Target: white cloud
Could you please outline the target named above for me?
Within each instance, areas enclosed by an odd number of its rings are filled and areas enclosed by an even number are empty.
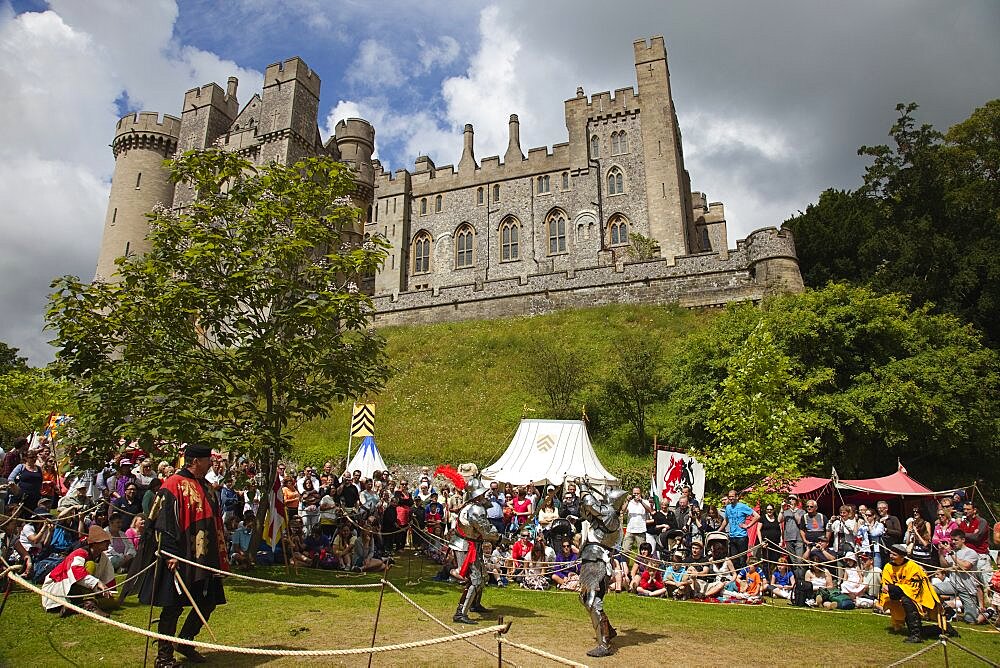
[[[5,204],[0,217],[0,264],[4,269],[0,301],[5,317],[0,323],[0,340],[22,349],[34,363],[46,363],[53,355],[41,330],[48,286],[54,276],[70,273],[89,279],[94,273],[114,161],[108,146],[117,118],[116,100],[124,92],[131,103],[149,110],[179,115],[183,91],[211,80],[224,83],[230,74],[240,77],[242,89],[259,90],[263,79],[260,72],[243,68],[212,53],[173,41],[172,33],[178,6],[171,0],[149,0],[133,2],[51,0],[51,11],[14,14],[8,8],[0,13],[0,87],[6,92],[0,111],[0,197]]]
[[[351,83],[362,84],[372,88],[380,86],[396,87],[400,85],[406,81],[401,62],[389,48],[373,39],[368,39],[361,43],[357,57],[351,65],[345,78]]]
[[[436,44],[429,44],[422,40],[418,40],[418,46],[420,50],[419,59],[424,72],[430,71],[436,67],[441,67],[449,65],[458,57],[460,50],[460,45],[454,38],[446,35],[441,37]]]

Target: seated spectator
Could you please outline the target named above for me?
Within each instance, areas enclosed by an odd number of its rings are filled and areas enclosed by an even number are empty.
[[[639,596],[662,597],[668,592],[663,579],[661,570],[653,565],[651,565],[643,571],[635,591]]]
[[[835,551],[830,548],[828,535],[817,536],[814,544],[807,554],[805,559],[825,564],[832,564],[837,561],[839,555]]]
[[[145,519],[141,514],[132,519],[129,529],[126,530],[125,534],[132,542],[137,551],[138,547],[145,525]]]
[[[296,567],[304,567],[312,565],[312,560],[308,554],[301,518],[295,517],[289,519],[288,540],[288,546],[290,553],[289,565]]]
[[[522,575],[528,558],[533,547],[533,543],[531,539],[530,533],[526,528],[521,530],[517,541],[512,545],[511,550],[512,579],[520,580]]]
[[[951,507],[947,508],[939,508],[937,512],[937,518],[933,528],[932,538],[931,542],[933,547],[938,553],[938,563],[941,563],[940,556],[940,552],[950,550],[950,539],[952,532],[958,528],[958,522],[951,515]]]
[[[611,557],[612,572],[611,576],[610,591],[617,593],[627,590],[628,584],[628,575],[629,565],[627,557],[619,552],[617,552]]]
[[[157,493],[162,485],[163,481],[159,478],[155,478],[151,481],[149,489],[148,488],[144,493],[142,497],[142,514],[148,517],[153,502]]]
[[[537,520],[543,537],[548,537],[550,528],[553,521],[559,518],[559,512],[556,506],[553,496],[548,494],[541,502],[537,515]]]
[[[47,521],[50,517],[47,499],[42,499],[35,510],[25,518],[20,531],[18,541],[21,548],[18,552],[22,557],[22,563],[24,567],[24,577],[30,577],[33,571],[34,563],[48,546],[52,536],[53,525]]]
[[[233,566],[237,568],[251,568],[254,564],[253,556],[250,552],[250,547],[253,531],[255,524],[255,514],[251,511],[246,511],[243,515],[243,521],[233,533],[231,542],[230,553],[230,561]]]
[[[141,515],[143,511],[142,506],[142,500],[137,491],[137,484],[133,481],[129,481],[124,488],[124,495],[112,501],[112,514],[116,511],[123,514],[127,517],[127,521],[131,524],[131,519],[137,515]]]
[[[652,548],[650,544],[645,542],[639,545],[639,556],[633,563],[629,572],[629,592],[636,592],[640,580],[643,573],[651,567],[655,566],[655,560],[652,555]]]
[[[549,584],[548,580],[545,574],[547,565],[546,560],[544,546],[543,544],[536,542],[524,562],[524,571],[521,584],[524,589],[543,590],[548,588]]]
[[[716,533],[709,536],[709,554],[711,558],[709,562],[709,569],[710,573],[707,586],[703,594],[706,599],[716,596],[735,580],[736,570],[732,561],[729,557],[729,551],[728,542],[722,537],[712,538],[721,534]]]
[[[88,533],[86,545],[73,551],[57,566],[47,576],[42,587],[44,592],[63,598],[93,592],[110,599],[114,592],[115,582],[114,572],[105,554],[111,542],[111,536],[103,529],[93,525]],[[75,612],[64,607],[57,598],[42,597],[42,606],[47,611],[60,612],[61,616],[69,616]],[[79,605],[90,612],[106,617],[110,616],[98,607],[93,599],[87,598]]]
[[[796,582],[794,573],[791,567],[787,556],[781,556],[770,577],[770,583],[766,591],[773,596],[787,599],[791,599]]]
[[[759,559],[753,556],[748,556],[747,561],[747,566],[741,569],[737,573],[735,583],[737,591],[749,597],[759,597],[763,595],[766,578],[766,574],[760,563]]]
[[[703,543],[699,540],[693,540],[691,544],[691,555],[687,561],[687,566],[685,576],[691,596],[698,599],[705,598],[708,587],[710,583],[709,579],[711,575],[708,563],[708,559],[703,553]]]
[[[354,554],[352,569],[359,572],[378,571],[385,569],[394,562],[390,556],[384,560],[375,557],[375,548],[374,533],[377,532],[378,524],[377,518],[370,518],[366,523],[365,528],[361,529],[355,541]]]
[[[126,536],[122,529],[124,517],[117,513],[111,516],[107,530],[111,538],[107,554],[111,564],[116,572],[126,572],[132,560],[136,555],[136,549],[130,538]]]
[[[810,607],[814,607],[821,604],[820,589],[833,589],[834,585],[832,575],[822,564],[812,563],[804,574],[802,581],[798,582],[792,604],[797,605],[806,605]]]
[[[331,547],[331,551],[334,558],[335,567],[341,570],[354,570],[354,555],[356,551],[356,545],[357,539],[354,535],[349,525],[343,524],[339,529]]]
[[[674,598],[683,599],[687,598],[690,594],[690,584],[686,578],[687,568],[684,563],[685,557],[685,552],[678,550],[671,555],[671,561],[664,570],[663,575],[663,580],[667,595]]]
[[[863,600],[867,591],[867,587],[864,580],[864,575],[858,565],[858,561],[854,552],[848,552],[842,559],[843,567],[841,574],[841,579],[839,587],[840,591],[849,597],[858,605],[859,599]],[[870,607],[870,604],[866,605],[860,605],[857,607]]]
[[[579,563],[578,551],[569,539],[565,539],[560,543],[560,547],[554,560],[556,564],[552,574],[553,582],[562,590],[579,591]]]
[[[942,568],[946,571],[944,581],[933,585],[936,592],[940,595],[958,598],[961,602],[963,619],[969,624],[985,624],[988,618],[980,611],[981,606],[978,598],[979,586],[979,578],[977,572],[978,554],[966,545],[966,534],[958,528],[951,534],[951,549],[942,552]]]
[[[489,542],[483,542],[483,558],[488,581],[493,583],[500,587],[504,587],[508,584],[507,573],[507,564],[509,557],[501,548],[495,547]]]

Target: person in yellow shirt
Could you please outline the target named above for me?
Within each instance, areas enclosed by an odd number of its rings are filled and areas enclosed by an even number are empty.
[[[921,630],[921,619],[933,619],[940,628],[955,633],[944,619],[941,601],[931,584],[930,579],[921,566],[907,557],[907,545],[895,544],[890,547],[890,562],[882,569],[881,592],[879,604],[890,613],[894,630],[899,631],[905,627],[908,633],[905,643],[922,643]]]

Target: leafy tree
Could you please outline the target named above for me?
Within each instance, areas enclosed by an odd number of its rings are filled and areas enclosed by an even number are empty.
[[[385,259],[385,243],[376,239],[357,245],[350,243],[359,213],[345,197],[355,187],[347,167],[326,158],[309,158],[290,166],[274,164],[258,168],[236,155],[213,149],[187,153],[171,162],[173,180],[193,185],[198,198],[180,212],[160,208],[150,214],[149,253],[138,258],[119,258],[117,282],[85,284],[73,276],[56,280],[48,314],[48,327],[56,333],[57,365],[63,376],[80,384],[77,458],[105,459],[117,446],[119,438],[138,438],[149,450],[168,449],[184,442],[199,442],[250,457],[261,471],[274,476],[276,460],[290,450],[292,430],[298,423],[328,414],[332,403],[380,389],[388,374],[382,340],[371,328],[371,301],[357,289],[358,278],[375,271]]]
[[[707,410],[707,431],[712,436],[711,446],[699,448],[695,451],[705,466],[710,479],[720,493],[728,489],[744,489],[767,477],[773,482],[787,482],[799,479],[816,450],[816,444],[806,438],[809,416],[796,405],[793,396],[796,383],[790,358],[775,341],[764,320],[760,320],[745,341],[734,349],[726,365],[726,375]]]
[[[727,403],[719,401],[721,387],[728,403],[741,404],[740,413],[756,406],[752,396],[775,377],[796,409],[795,424],[803,426],[805,440],[820,439],[811,471],[826,472],[832,464],[845,478],[892,473],[899,457],[913,474],[931,484],[950,486],[978,478],[995,479],[1000,466],[1000,363],[996,352],[983,345],[980,334],[951,314],[932,314],[930,306],[911,308],[905,297],[841,284],[832,284],[823,289],[766,300],[760,308],[745,304],[731,306],[709,327],[686,338],[669,372],[669,436],[674,443],[708,452],[734,443],[723,439],[722,425],[738,434],[734,426],[718,422]],[[773,349],[755,342],[768,355],[784,355],[768,364],[748,371],[749,347],[759,326],[773,337]],[[768,470],[777,470],[781,462],[765,449],[756,451]],[[733,379],[741,369],[750,379],[763,378],[757,384]]]
[[[36,430],[41,430],[48,415],[53,412],[63,413],[72,412],[73,406],[70,389],[66,384],[55,379],[47,370],[25,367],[7,371],[0,375],[0,438],[5,446],[14,439]]]
[[[658,243],[654,238],[648,237],[638,233],[629,233],[629,238],[631,242],[627,252],[631,259],[637,261],[649,260],[658,256],[660,252],[660,248]]]
[[[663,388],[661,350],[656,342],[640,336],[622,347],[615,365],[605,383],[604,394],[607,407],[621,415],[633,427],[636,439],[635,447],[640,450],[644,448],[647,438],[646,422],[647,412],[651,404],[663,397]]]
[[[587,367],[583,356],[579,351],[558,345],[540,347],[532,364],[530,376],[538,387],[542,388],[547,398],[551,417],[558,419],[568,419],[579,415],[581,408],[577,401],[584,388],[587,377]]]
[[[806,211],[784,223],[794,232],[805,283],[816,286],[833,279],[868,284],[882,292],[902,292],[912,295],[917,304],[933,304],[936,311],[955,312],[981,329],[993,347],[1000,343],[1000,207],[1000,99],[989,102],[943,135],[926,124],[918,126],[914,118],[915,104],[897,105],[899,117],[890,130],[892,145],[862,146],[858,154],[872,159],[865,171],[864,184],[856,191],[826,191]]]
[[[8,345],[0,340],[0,375],[16,370],[24,371],[28,369],[27,359],[17,354],[20,349]]]

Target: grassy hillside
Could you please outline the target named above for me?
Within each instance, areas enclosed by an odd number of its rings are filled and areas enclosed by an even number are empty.
[[[388,464],[405,463],[433,464],[473,461],[484,467],[505,449],[522,416],[548,418],[545,394],[537,386],[532,373],[536,352],[544,346],[568,346],[580,351],[588,362],[587,413],[592,419],[591,437],[604,463],[613,470],[649,465],[650,457],[626,455],[623,448],[630,429],[602,411],[599,399],[600,383],[615,363],[615,349],[641,337],[659,338],[667,355],[675,341],[713,316],[672,307],[638,306],[610,306],[525,318],[388,328],[384,330],[394,374],[381,396],[371,398],[376,404],[376,441]],[[296,455],[305,462],[320,463],[325,459],[343,457],[346,452],[350,404],[338,408],[332,417],[307,424],[296,434]]]

